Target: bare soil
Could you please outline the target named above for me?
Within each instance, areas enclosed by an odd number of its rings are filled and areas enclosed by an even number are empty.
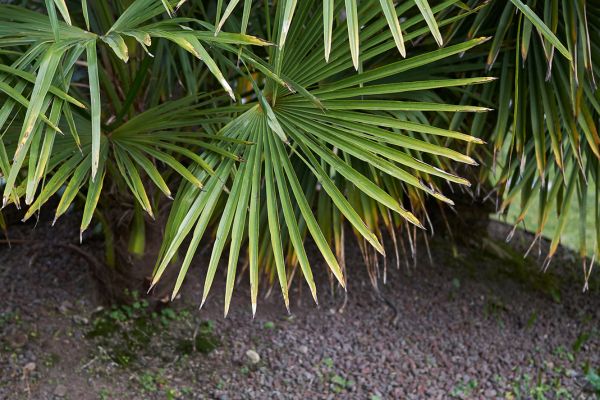
[[[319,307],[314,305],[305,286],[296,281],[291,288],[291,314],[286,313],[279,291],[263,289],[256,318],[252,319],[246,273],[241,275],[228,319],[222,318],[224,276],[219,276],[206,306],[198,311],[206,259],[200,256],[191,269],[180,299],[152,310],[142,294],[133,293],[129,306],[107,306],[102,300],[88,257],[63,243],[77,242],[77,218],[51,228],[47,222],[11,229],[12,247],[1,244],[0,262],[0,399],[373,399],[544,399],[595,398],[600,382],[595,381],[600,365],[600,285],[597,272],[591,276],[589,291],[583,293],[581,265],[573,254],[563,249],[546,274],[540,272],[541,259],[521,257],[531,237],[521,232],[510,247],[503,242],[508,230],[504,225],[492,221],[487,238],[474,238],[454,247],[442,236],[430,238],[431,260],[422,241],[418,243],[417,262],[397,269],[391,259],[386,267],[387,283],[381,286],[381,296],[373,291],[356,245],[347,248],[348,292],[330,286],[323,262],[315,255],[313,265],[319,284]],[[101,255],[101,242],[90,239],[78,248],[86,254]]]

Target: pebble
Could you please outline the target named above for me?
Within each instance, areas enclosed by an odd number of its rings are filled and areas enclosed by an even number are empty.
[[[565,373],[567,376],[572,378],[577,376],[578,374],[578,372],[576,370],[572,369],[567,369]]]
[[[67,389],[64,385],[60,384],[58,385],[57,385],[54,391],[54,395],[58,396],[59,397],[64,397],[67,393]]]
[[[78,315],[74,315],[72,318],[75,323],[78,324],[83,325],[87,325],[89,322],[89,320],[85,317]]]
[[[73,306],[72,303],[67,300],[66,300],[62,302],[58,308],[60,313],[64,315],[67,315],[69,311]]]
[[[250,349],[246,351],[246,356],[249,362],[254,365],[259,363],[260,361],[260,355],[254,350]]]
[[[484,393],[485,398],[493,398],[497,396],[497,392],[493,389],[486,389]]]
[[[302,345],[299,347],[299,351],[303,354],[308,354],[308,347],[304,345]]]
[[[28,342],[28,337],[26,334],[22,333],[17,333],[9,339],[11,345],[16,348],[20,348],[25,346]]]
[[[228,400],[229,398],[226,392],[218,390],[214,392],[214,398],[218,399],[219,400]]]
[[[29,373],[35,370],[36,368],[36,363],[32,362],[29,362],[23,367],[24,373]]]

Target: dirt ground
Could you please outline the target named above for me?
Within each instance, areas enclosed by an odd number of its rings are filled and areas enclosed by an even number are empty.
[[[346,249],[349,280],[347,298],[339,288],[331,288],[317,256],[313,264],[319,283],[319,308],[311,302],[306,285],[293,284],[291,290],[291,314],[287,314],[277,289],[265,299],[263,290],[256,318],[252,320],[246,274],[236,289],[229,318],[222,319],[224,277],[220,275],[205,307],[198,311],[206,260],[199,258],[190,271],[181,297],[160,310],[150,310],[142,294],[133,293],[131,306],[103,306],[87,260],[78,251],[55,244],[77,239],[77,220],[51,227],[47,223],[19,226],[11,231],[12,247],[1,244],[0,262],[0,399],[371,399],[589,399],[596,397],[600,388],[600,285],[597,271],[584,294],[580,261],[563,249],[546,274],[540,273],[538,260],[521,258],[529,237],[519,234],[511,248],[503,243],[508,229],[498,222],[491,223],[488,238],[477,238],[477,244],[452,247],[442,236],[430,239],[431,262],[422,242],[418,245],[417,264],[398,268],[389,261],[386,285],[381,285],[381,297],[372,290],[356,245]],[[81,245],[84,252],[97,253],[100,244],[91,240]]]

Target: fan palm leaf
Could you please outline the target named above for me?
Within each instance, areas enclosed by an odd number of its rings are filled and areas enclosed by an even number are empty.
[[[215,194],[213,189],[203,191],[185,182],[178,192],[167,227],[167,235],[155,271],[153,284],[160,279],[186,238],[191,237],[173,295],[175,297],[210,220],[214,219],[217,227],[203,292],[202,304],[207,298],[226,244],[230,242],[225,295],[225,313],[229,309],[238,256],[242,242],[247,242],[252,304],[255,311],[258,291],[258,274],[260,270],[278,282],[286,305],[289,301],[287,290],[291,274],[286,265],[298,265],[316,301],[314,278],[303,244],[307,234],[313,240],[333,276],[343,287],[345,279],[338,259],[331,248],[330,234],[313,210],[313,194],[317,185],[322,189],[319,198],[329,197],[337,213],[352,224],[358,235],[383,253],[376,224],[367,224],[339,185],[348,183],[356,189],[358,195],[382,205],[382,209],[374,208],[375,216],[390,209],[409,222],[422,228],[421,221],[402,203],[403,191],[429,194],[444,202],[452,202],[429,182],[432,175],[460,184],[469,184],[466,180],[413,157],[406,149],[472,164],[472,159],[439,144],[440,138],[450,137],[469,142],[481,142],[475,138],[455,131],[431,126],[412,117],[411,113],[483,112],[488,108],[418,101],[408,102],[378,99],[383,94],[418,90],[422,82],[402,82],[397,79],[403,73],[464,52],[486,40],[477,39],[399,61],[379,63],[377,41],[368,42],[379,33],[374,30],[363,34],[361,38],[372,51],[365,53],[363,62],[374,62],[373,68],[357,75],[347,72],[353,68],[352,54],[340,39],[332,51],[339,55],[331,66],[312,56],[323,48],[323,43],[307,27],[291,24],[285,48],[276,50],[272,58],[276,65],[263,64],[285,82],[303,86],[305,92],[292,92],[293,85],[278,85],[270,80],[270,75],[248,70],[253,90],[245,104],[253,106],[225,126],[219,133],[224,137],[253,141],[254,145],[237,149],[246,162],[238,168],[233,162],[221,167],[220,173],[209,178],[207,184],[222,191],[223,195]],[[444,80],[429,84],[429,88],[485,82],[485,78],[464,81]],[[303,3],[296,12],[312,21],[316,19],[311,4]],[[426,24],[421,15],[416,15],[410,25]],[[365,8],[358,16],[378,18]],[[336,38],[345,27],[340,26],[333,32]],[[407,33],[407,37],[423,34],[419,31]],[[380,181],[392,177],[388,187]],[[183,213],[177,201],[187,204]],[[312,43],[306,43],[307,37],[312,37]],[[227,196],[221,203],[218,196]]]

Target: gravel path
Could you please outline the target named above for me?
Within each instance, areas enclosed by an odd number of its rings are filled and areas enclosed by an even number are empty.
[[[432,263],[420,251],[416,268],[387,269],[387,285],[381,285],[382,295],[397,311],[397,315],[372,289],[356,249],[347,249],[349,284],[346,300],[343,290],[331,290],[323,273],[318,273],[320,308],[313,305],[306,287],[291,286],[292,313],[288,316],[277,291],[260,301],[256,319],[251,318],[246,275],[235,292],[230,317],[222,319],[223,276],[217,276],[218,282],[203,311],[198,311],[204,260],[196,261],[180,299],[153,314],[141,299],[131,307],[100,308],[94,282],[85,260],[75,252],[52,246],[37,250],[25,242],[31,239],[56,240],[78,230],[67,223],[62,229],[20,227],[15,234],[26,243],[0,249],[0,289],[4,295],[0,307],[0,399],[204,399],[338,399],[465,399],[594,398],[592,371],[600,369],[600,285],[597,272],[588,292],[583,294],[580,270],[571,254],[563,252],[547,274],[540,274],[534,261],[520,262],[521,245],[512,250],[503,245],[504,226],[495,223],[483,246],[450,248],[442,238],[431,239]],[[314,271],[326,268],[315,258]],[[98,244],[91,243],[87,249],[94,252]]]

